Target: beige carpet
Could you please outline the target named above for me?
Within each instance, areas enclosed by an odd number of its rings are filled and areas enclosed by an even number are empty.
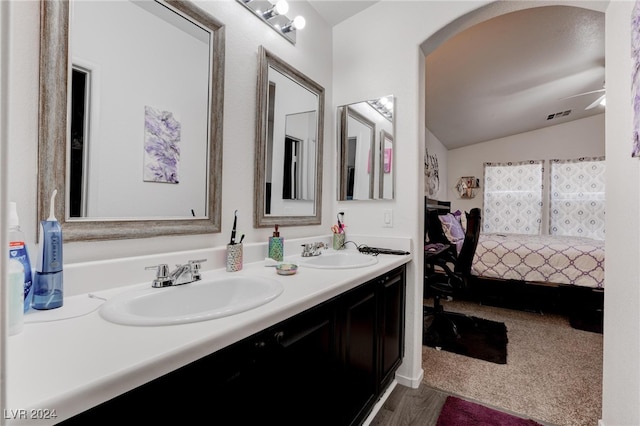
[[[479,305],[471,302],[454,301],[444,303],[444,310],[458,312],[505,323],[509,342],[507,348],[508,353],[506,365],[495,364],[423,346],[423,366],[425,373],[424,383],[429,386],[510,411],[549,424],[567,426],[596,426],[601,416],[602,357],[603,341],[602,335],[571,328],[567,318],[550,314],[539,314]]]

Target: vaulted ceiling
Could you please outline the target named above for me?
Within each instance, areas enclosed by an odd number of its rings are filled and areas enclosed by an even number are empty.
[[[604,105],[584,110],[603,94],[605,69],[604,48],[604,14],[586,9],[564,6],[545,6],[513,12],[482,22],[452,37],[426,58],[426,127],[449,149],[512,135],[603,113]],[[593,92],[586,95],[574,96],[586,92]]]

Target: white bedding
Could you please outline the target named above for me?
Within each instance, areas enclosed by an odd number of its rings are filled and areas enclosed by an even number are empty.
[[[604,288],[604,241],[586,238],[540,235],[503,234],[481,234],[472,265],[471,274],[481,277],[572,285],[595,288]]]

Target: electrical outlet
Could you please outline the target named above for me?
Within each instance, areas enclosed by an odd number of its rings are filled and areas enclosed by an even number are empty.
[[[391,209],[385,209],[383,212],[383,227],[389,228],[393,227],[393,210]]]

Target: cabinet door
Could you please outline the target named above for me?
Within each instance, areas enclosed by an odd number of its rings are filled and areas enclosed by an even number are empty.
[[[378,346],[377,341],[377,325],[376,286],[372,281],[346,294],[343,299],[341,314],[341,355],[344,374],[338,389],[342,396],[343,404],[341,408],[344,413],[344,420],[339,424],[356,424],[362,421],[375,400],[376,392],[376,362]]]
[[[397,271],[381,278],[380,295],[381,328],[380,333],[380,370],[379,392],[383,391],[394,378],[395,371],[402,361],[404,353],[405,295],[405,281],[402,271]]]
[[[265,365],[266,381],[270,389],[265,397],[271,400],[271,412],[261,418],[261,424],[296,425],[338,425],[338,413],[333,408],[339,401],[334,390],[341,373],[339,366],[335,332],[335,310],[331,307],[323,307],[302,314],[273,328],[268,332],[273,338]]]

